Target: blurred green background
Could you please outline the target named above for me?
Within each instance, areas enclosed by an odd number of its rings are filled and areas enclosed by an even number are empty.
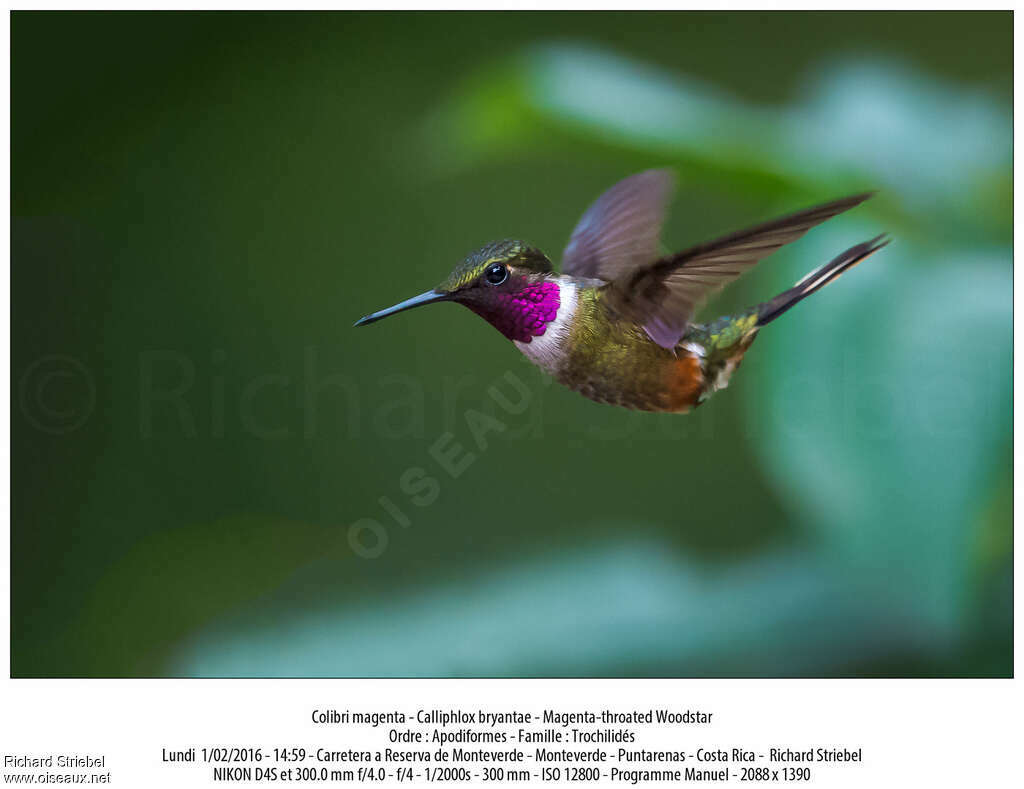
[[[12,671],[16,676],[85,675],[635,675],[1008,675],[1012,672],[1011,175],[1012,16],[1008,13],[818,14],[119,14],[15,13],[12,18]],[[852,191],[877,187],[880,196],[765,262],[708,306],[708,318],[768,298],[847,246],[888,230],[895,243],[766,330],[729,388],[688,417],[633,413],[595,404],[550,382],[470,311],[443,304],[353,331],[353,319],[433,286],[467,252],[492,238],[525,237],[557,258],[585,205],[622,176],[653,166],[675,167],[681,184],[663,238],[671,250]],[[498,415],[486,389],[510,372],[530,390],[530,406],[480,451],[464,421],[470,408]],[[476,458],[457,480],[443,472],[429,450],[448,431]],[[417,468],[438,481],[438,496],[426,504],[405,492]],[[352,523],[372,542],[370,559],[352,550]]]

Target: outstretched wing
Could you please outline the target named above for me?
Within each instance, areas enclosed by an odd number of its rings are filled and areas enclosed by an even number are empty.
[[[782,246],[796,240],[814,226],[861,203],[874,193],[864,193],[815,207],[704,243],[638,268],[626,271],[602,288],[608,305],[616,311],[643,326],[653,341],[666,348],[672,348],[678,343],[700,302],[711,293],[733,280]]]
[[[602,194],[585,212],[577,225],[563,254],[562,273],[583,278],[598,278],[609,282],[636,267],[649,264],[657,258],[660,232],[666,206],[674,187],[674,177],[669,170],[647,170],[624,179]]]

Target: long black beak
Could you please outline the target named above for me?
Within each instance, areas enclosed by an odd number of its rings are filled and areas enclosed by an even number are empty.
[[[394,314],[416,307],[449,299],[449,294],[431,290],[401,302],[393,306],[365,316],[357,321],[353,326],[360,326],[369,324]]]

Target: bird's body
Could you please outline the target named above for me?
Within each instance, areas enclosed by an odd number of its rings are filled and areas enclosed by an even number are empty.
[[[532,361],[564,385],[597,402],[646,411],[686,412],[700,404],[712,393],[725,387],[761,328],[885,244],[880,237],[851,248],[771,300],[704,325],[691,320],[700,300],[782,245],[796,239],[813,226],[864,201],[867,193],[826,204],[664,257],[656,256],[660,226],[672,179],[665,171],[647,171],[622,181],[599,198],[582,217],[565,251],[562,274],[556,273],[544,254],[524,242],[513,240],[490,243],[465,258],[438,288],[361,320],[357,326],[421,304],[445,300],[459,301],[492,324]]]
[[[725,387],[757,332],[755,313],[723,318],[710,325],[693,324],[674,348],[666,349],[652,341],[642,327],[617,315],[603,304],[600,287],[590,282],[563,276],[557,279],[560,301],[557,317],[543,334],[515,344],[527,357],[565,386],[597,402],[634,409],[652,411],[687,412],[715,391]]]

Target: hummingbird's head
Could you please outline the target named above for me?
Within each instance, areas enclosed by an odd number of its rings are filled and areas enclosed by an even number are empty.
[[[555,319],[560,304],[559,287],[554,277],[551,263],[543,253],[522,241],[505,240],[488,244],[470,254],[458,264],[444,281],[432,290],[360,319],[355,325],[364,325],[404,310],[438,301],[453,301],[463,304],[491,323],[510,340],[529,343],[533,336],[543,335],[546,325]]]

